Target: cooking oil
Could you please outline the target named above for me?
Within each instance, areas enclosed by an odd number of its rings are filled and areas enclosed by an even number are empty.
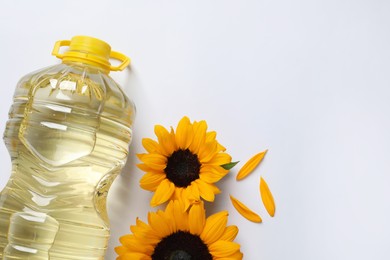
[[[4,140],[12,159],[12,171],[10,179],[0,195],[0,259],[70,259],[74,260],[104,259],[110,233],[106,207],[106,198],[110,186],[125,164],[132,135],[131,129],[135,114],[135,107],[119,86],[107,73],[113,68],[103,65],[97,57],[103,60],[100,49],[109,46],[97,39],[83,36],[58,44],[57,49],[63,45],[70,45],[69,52],[74,51],[75,55],[59,54],[64,63],[43,69],[23,77],[17,86],[4,135]],[[88,60],[83,55],[88,53],[97,56]],[[124,58],[114,53],[114,58]],[[105,59],[110,57],[108,52]]]

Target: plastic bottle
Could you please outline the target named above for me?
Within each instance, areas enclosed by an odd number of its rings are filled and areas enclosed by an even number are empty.
[[[109,236],[109,225],[106,210],[106,196],[113,181],[125,164],[132,135],[131,129],[135,114],[135,107],[116,82],[108,75],[110,71],[124,70],[130,60],[122,54],[112,51],[108,44],[95,38],[83,36],[76,36],[70,41],[57,41],[52,54],[62,59],[62,63],[32,73],[22,78],[17,86],[4,135],[4,140],[12,159],[12,171],[10,179],[0,195],[0,259],[81,259],[104,259]],[[117,67],[110,65],[109,59],[121,60],[121,64]],[[70,46],[62,55],[59,53],[61,46]]]

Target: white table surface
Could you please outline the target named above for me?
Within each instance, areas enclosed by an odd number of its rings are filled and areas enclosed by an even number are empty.
[[[15,85],[20,77],[34,70],[60,62],[50,55],[54,41],[82,34],[100,38],[110,43],[113,48],[130,56],[133,60],[131,72],[111,73],[137,105],[137,118],[134,127],[134,137],[127,165],[110,190],[108,205],[112,234],[106,259],[115,259],[114,247],[118,245],[118,238],[129,232],[129,225],[134,224],[137,216],[146,220],[151,194],[139,188],[138,182],[143,173],[134,166],[138,162],[134,154],[142,152],[141,141],[142,137],[154,137],[153,126],[158,123],[166,126],[175,125],[184,114],[195,120],[207,120],[210,129],[218,131],[218,140],[227,147],[234,160],[246,161],[252,155],[268,147],[269,151],[263,163],[254,174],[238,184],[234,179],[237,169],[218,185],[223,190],[210,212],[226,209],[230,212],[229,223],[239,225],[240,231],[236,241],[240,243],[246,259],[280,260],[285,259],[307,260],[390,259],[390,202],[390,29],[390,2],[382,0],[338,0],[304,1],[270,0],[246,1],[210,0],[186,1],[172,0],[150,1],[49,1],[37,0],[33,1],[1,1],[0,18],[0,86],[0,129],[4,129]],[[261,203],[257,188],[259,175],[265,177],[276,198],[277,210],[275,218],[270,218]],[[229,193],[235,195],[263,216],[263,224],[254,224],[244,219],[234,210],[228,198]],[[2,171],[0,177],[0,189],[4,186],[10,174],[10,162],[7,150],[1,141],[0,156]]]

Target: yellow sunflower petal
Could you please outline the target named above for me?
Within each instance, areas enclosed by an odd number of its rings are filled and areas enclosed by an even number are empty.
[[[259,223],[263,221],[262,220],[260,216],[251,210],[241,202],[235,198],[231,195],[230,194],[230,198],[233,205],[236,210],[244,217],[249,220],[253,222]]]
[[[237,251],[237,252],[227,257],[223,257],[215,258],[218,260],[242,260],[243,258],[243,253],[241,251]]]
[[[135,235],[127,234],[129,235],[125,235],[119,238],[119,240],[121,243],[122,244],[127,247],[127,246],[131,245],[132,239],[134,236]]]
[[[136,220],[136,225],[141,228],[146,229],[148,229],[149,231],[150,228],[151,227],[147,225],[147,224],[137,217]]]
[[[160,152],[160,148],[159,144],[155,141],[149,138],[143,138],[142,140],[142,144],[145,149],[148,153],[151,153]]]
[[[184,209],[184,205],[182,201],[178,200],[175,200],[170,202],[173,206],[173,217],[176,223],[176,226],[178,230],[189,231],[189,222],[188,218],[189,218],[187,213]]]
[[[213,189],[210,185],[206,183],[202,180],[201,179],[197,179],[195,182],[197,185],[199,189],[199,193],[201,197],[207,201],[212,202],[213,202],[215,198],[215,194]]]
[[[141,253],[148,254],[153,252],[154,248],[151,244],[145,244],[143,243],[133,235],[128,235],[120,237],[120,241],[121,243],[132,252],[136,251],[137,252]]]
[[[157,189],[150,203],[151,206],[154,207],[163,203],[170,199],[175,189],[175,185],[167,179],[164,179],[160,184]]]
[[[226,227],[224,232],[220,239],[221,240],[229,241],[233,241],[236,237],[238,233],[239,230],[237,226],[231,225],[233,226],[230,226]]]
[[[199,151],[198,158],[201,164],[206,163],[213,158],[218,151],[217,150],[217,143],[215,142],[206,142],[200,149]]]
[[[161,240],[161,239],[156,232],[154,232],[147,224],[147,228],[137,225],[132,225],[130,228],[131,232],[133,233],[135,238],[141,241],[141,243],[146,244],[151,244],[149,245],[156,244]]]
[[[219,258],[228,257],[233,255],[238,251],[240,250],[240,245],[236,243],[228,241],[219,240],[215,242],[208,246],[209,249],[211,254],[215,257]]]
[[[173,217],[170,213],[170,212],[166,210],[164,211],[159,210],[157,213],[164,221],[165,222],[168,229],[169,234],[171,234],[175,232],[176,230],[176,223],[177,222],[173,221]]]
[[[192,204],[191,203],[192,200],[189,199],[185,197],[182,199],[184,207],[183,210],[183,212],[185,212],[189,209]]]
[[[263,178],[261,176],[260,183],[260,192],[262,200],[263,203],[267,211],[271,217],[274,217],[275,213],[275,204],[273,196],[267,184]]]
[[[163,171],[166,167],[167,158],[164,156],[160,154],[145,154],[139,159],[149,167],[156,170]]]
[[[161,182],[165,179],[166,179],[166,175],[152,172],[147,172],[149,173],[144,174],[140,181],[140,187],[146,190],[152,191],[156,191],[156,190]]]
[[[200,147],[204,144],[206,137],[207,125],[206,121],[203,120],[199,122],[194,122],[193,126],[194,132],[193,142],[191,144],[189,148],[192,153],[197,154],[199,151]]]
[[[154,130],[159,142],[161,149],[161,153],[166,156],[168,156],[172,154],[175,150],[176,145],[174,141],[173,139],[172,141],[172,136],[163,126],[157,125],[156,125]]]
[[[199,201],[199,203],[193,204],[190,209],[189,212],[189,222],[190,232],[191,234],[200,235],[202,232],[206,221],[204,205],[202,201]]]
[[[199,176],[200,179],[208,183],[216,183],[229,173],[229,171],[225,169],[218,165],[202,165]]]
[[[179,122],[176,131],[176,136],[175,134],[176,140],[176,144],[177,142],[178,147],[184,150],[188,148],[192,142],[193,140],[193,128],[191,123],[188,117],[183,117]]]
[[[226,153],[218,153],[208,162],[209,164],[218,165],[223,165],[231,162],[231,158],[232,159],[230,155]]]
[[[216,194],[220,194],[221,192],[221,190],[214,184],[210,184],[212,183],[209,184],[212,189],[213,189],[213,193]]]
[[[190,201],[194,201],[199,200],[199,191],[198,189],[193,191],[193,187],[191,186],[196,185],[194,184],[196,183],[192,184],[183,189],[182,195],[182,199],[185,203],[186,200]]]
[[[184,188],[180,187],[176,187],[174,193],[172,197],[173,200],[182,200],[183,196],[183,192]]]
[[[176,221],[174,221],[173,214],[175,214],[174,209],[174,205],[172,200],[171,199],[168,203],[168,204],[165,209],[164,214],[163,214],[165,219],[166,219],[171,226],[171,233],[173,233],[177,231]]]
[[[120,255],[125,253],[129,251],[128,250],[126,247],[122,246],[117,246],[119,247],[115,247],[114,249],[117,254]]]
[[[200,192],[197,184],[193,181],[187,188],[188,188],[190,193],[191,193],[191,196],[189,198],[197,201],[198,199],[199,201],[200,193]]]
[[[262,152],[257,154],[254,156],[247,162],[244,165],[239,171],[236,177],[236,181],[241,180],[250,174],[260,163],[263,159],[265,155],[268,150],[266,150]]]
[[[203,231],[200,236],[203,241],[207,244],[209,245],[213,243],[219,239],[223,234],[225,230],[227,222],[228,215],[228,211],[222,211],[212,215],[206,219],[206,223],[204,227]]]
[[[217,133],[214,131],[209,131],[211,132],[207,132],[206,135],[206,140],[204,141],[208,142],[211,142],[216,140]]]
[[[171,234],[171,230],[170,226],[163,217],[156,212],[149,212],[148,217],[148,222],[152,229],[158,233],[161,238],[163,238]]]
[[[175,133],[174,129],[173,128],[172,126],[170,129],[169,138],[170,136],[170,141],[172,145],[173,151],[174,151],[178,150],[178,146],[176,142]]]
[[[143,163],[141,163],[136,165],[141,171],[148,172],[152,170],[154,170],[145,164]]]
[[[133,252],[126,252],[128,253],[124,253],[124,254],[117,257],[117,260],[149,260],[153,259],[151,257],[141,253]]]
[[[218,151],[220,151],[225,152],[226,150],[226,148],[224,146],[219,143],[218,144],[218,149],[217,147]]]
[[[137,154],[135,155],[139,158],[138,159],[142,161],[143,156],[147,155],[145,154],[147,153],[143,153],[141,154]]]

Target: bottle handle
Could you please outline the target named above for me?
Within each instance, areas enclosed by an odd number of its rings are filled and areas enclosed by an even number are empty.
[[[130,62],[130,58],[123,54],[115,51],[111,51],[110,55],[110,59],[113,59],[118,60],[122,63],[117,66],[111,66],[109,67],[110,71],[121,71],[126,68],[129,64]],[[71,42],[70,40],[61,40],[56,42],[53,49],[52,54],[53,55],[60,59],[64,58],[64,54],[60,54],[59,52],[61,47],[68,46],[70,46]]]
[[[123,54],[115,51],[111,51],[110,55],[110,59],[115,59],[121,61],[121,64],[117,66],[110,66],[110,70],[113,71],[121,71],[126,68],[129,64],[130,62],[130,58]]]
[[[70,42],[72,41],[68,40],[61,40],[56,42],[52,51],[52,55],[56,56],[57,58],[61,59],[65,56],[64,55],[59,53],[60,48],[66,46],[70,46]]]

